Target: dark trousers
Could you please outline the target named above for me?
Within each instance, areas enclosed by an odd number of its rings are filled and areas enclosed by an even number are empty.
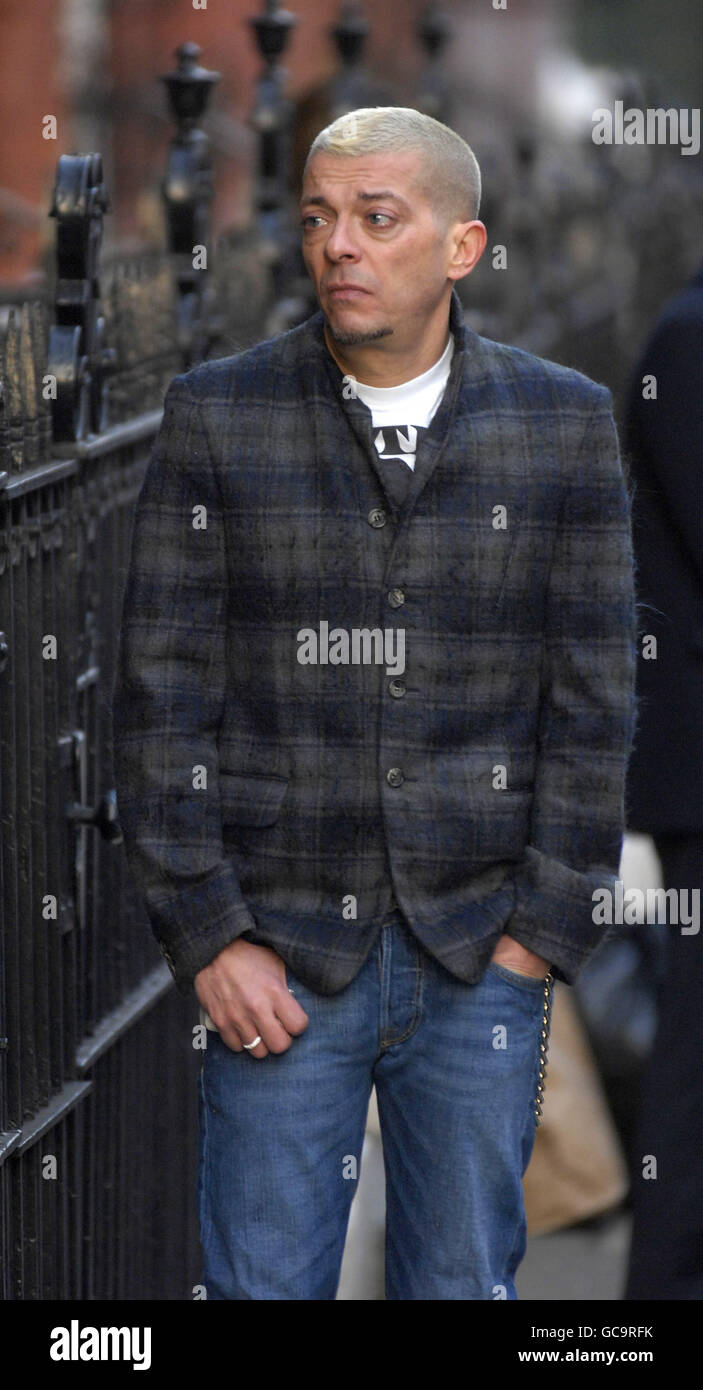
[[[625,1298],[632,1300],[699,1300],[703,1298],[703,932],[682,935],[680,925],[662,926],[668,937],[667,965],[661,993],[658,1026],[653,1050],[643,1075],[634,1167],[633,1192],[634,1223]],[[703,834],[655,838],[666,888],[703,889]],[[656,1161],[656,1176],[644,1177],[644,1171],[653,1172],[652,1156]]]

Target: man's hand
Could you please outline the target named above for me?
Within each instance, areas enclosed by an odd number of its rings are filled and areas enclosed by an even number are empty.
[[[550,964],[545,960],[527,949],[507,934],[503,933],[499,939],[491,959],[496,963],[502,965],[506,968],[531,977],[544,978],[550,970]]]
[[[282,1053],[290,1047],[293,1037],[303,1032],[308,1024],[308,1016],[287,988],[284,961],[273,949],[238,938],[225,947],[214,959],[195,976],[194,985],[198,999],[212,1020],[224,1042],[234,1051],[241,1052],[244,1045],[260,1035],[263,1040],[249,1054],[255,1058],[265,1058],[269,1052]]]

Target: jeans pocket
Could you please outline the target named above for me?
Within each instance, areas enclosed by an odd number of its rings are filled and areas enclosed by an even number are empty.
[[[526,975],[509,969],[494,961],[490,961],[486,969],[517,986],[536,992],[543,992],[547,975],[538,977]]]

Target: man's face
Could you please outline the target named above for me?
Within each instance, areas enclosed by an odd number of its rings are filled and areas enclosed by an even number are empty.
[[[422,167],[422,157],[416,150],[351,158],[319,153],[310,161],[301,196],[302,254],[333,340],[340,345],[361,344],[392,335],[397,349],[408,348],[424,330],[451,288],[451,283],[472,268],[484,246],[473,259],[462,250],[457,258],[456,245],[465,227],[483,228],[481,223],[456,224],[443,237],[433,217],[432,207],[415,182]],[[364,291],[351,294],[334,293],[334,285],[349,283]]]

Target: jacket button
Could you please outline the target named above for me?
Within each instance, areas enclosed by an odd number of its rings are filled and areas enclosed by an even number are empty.
[[[401,769],[394,767],[387,772],[386,779],[389,785],[393,787],[398,787],[404,782],[404,775]]]
[[[400,607],[405,601],[405,595],[403,589],[395,587],[389,590],[387,596],[390,606],[394,608]]]
[[[371,526],[375,528],[382,528],[386,523],[387,518],[384,510],[380,508],[373,508],[368,514],[368,521]]]
[[[406,691],[405,682],[400,679],[392,679],[389,683],[388,689],[390,694],[394,697],[399,698],[405,695]]]

